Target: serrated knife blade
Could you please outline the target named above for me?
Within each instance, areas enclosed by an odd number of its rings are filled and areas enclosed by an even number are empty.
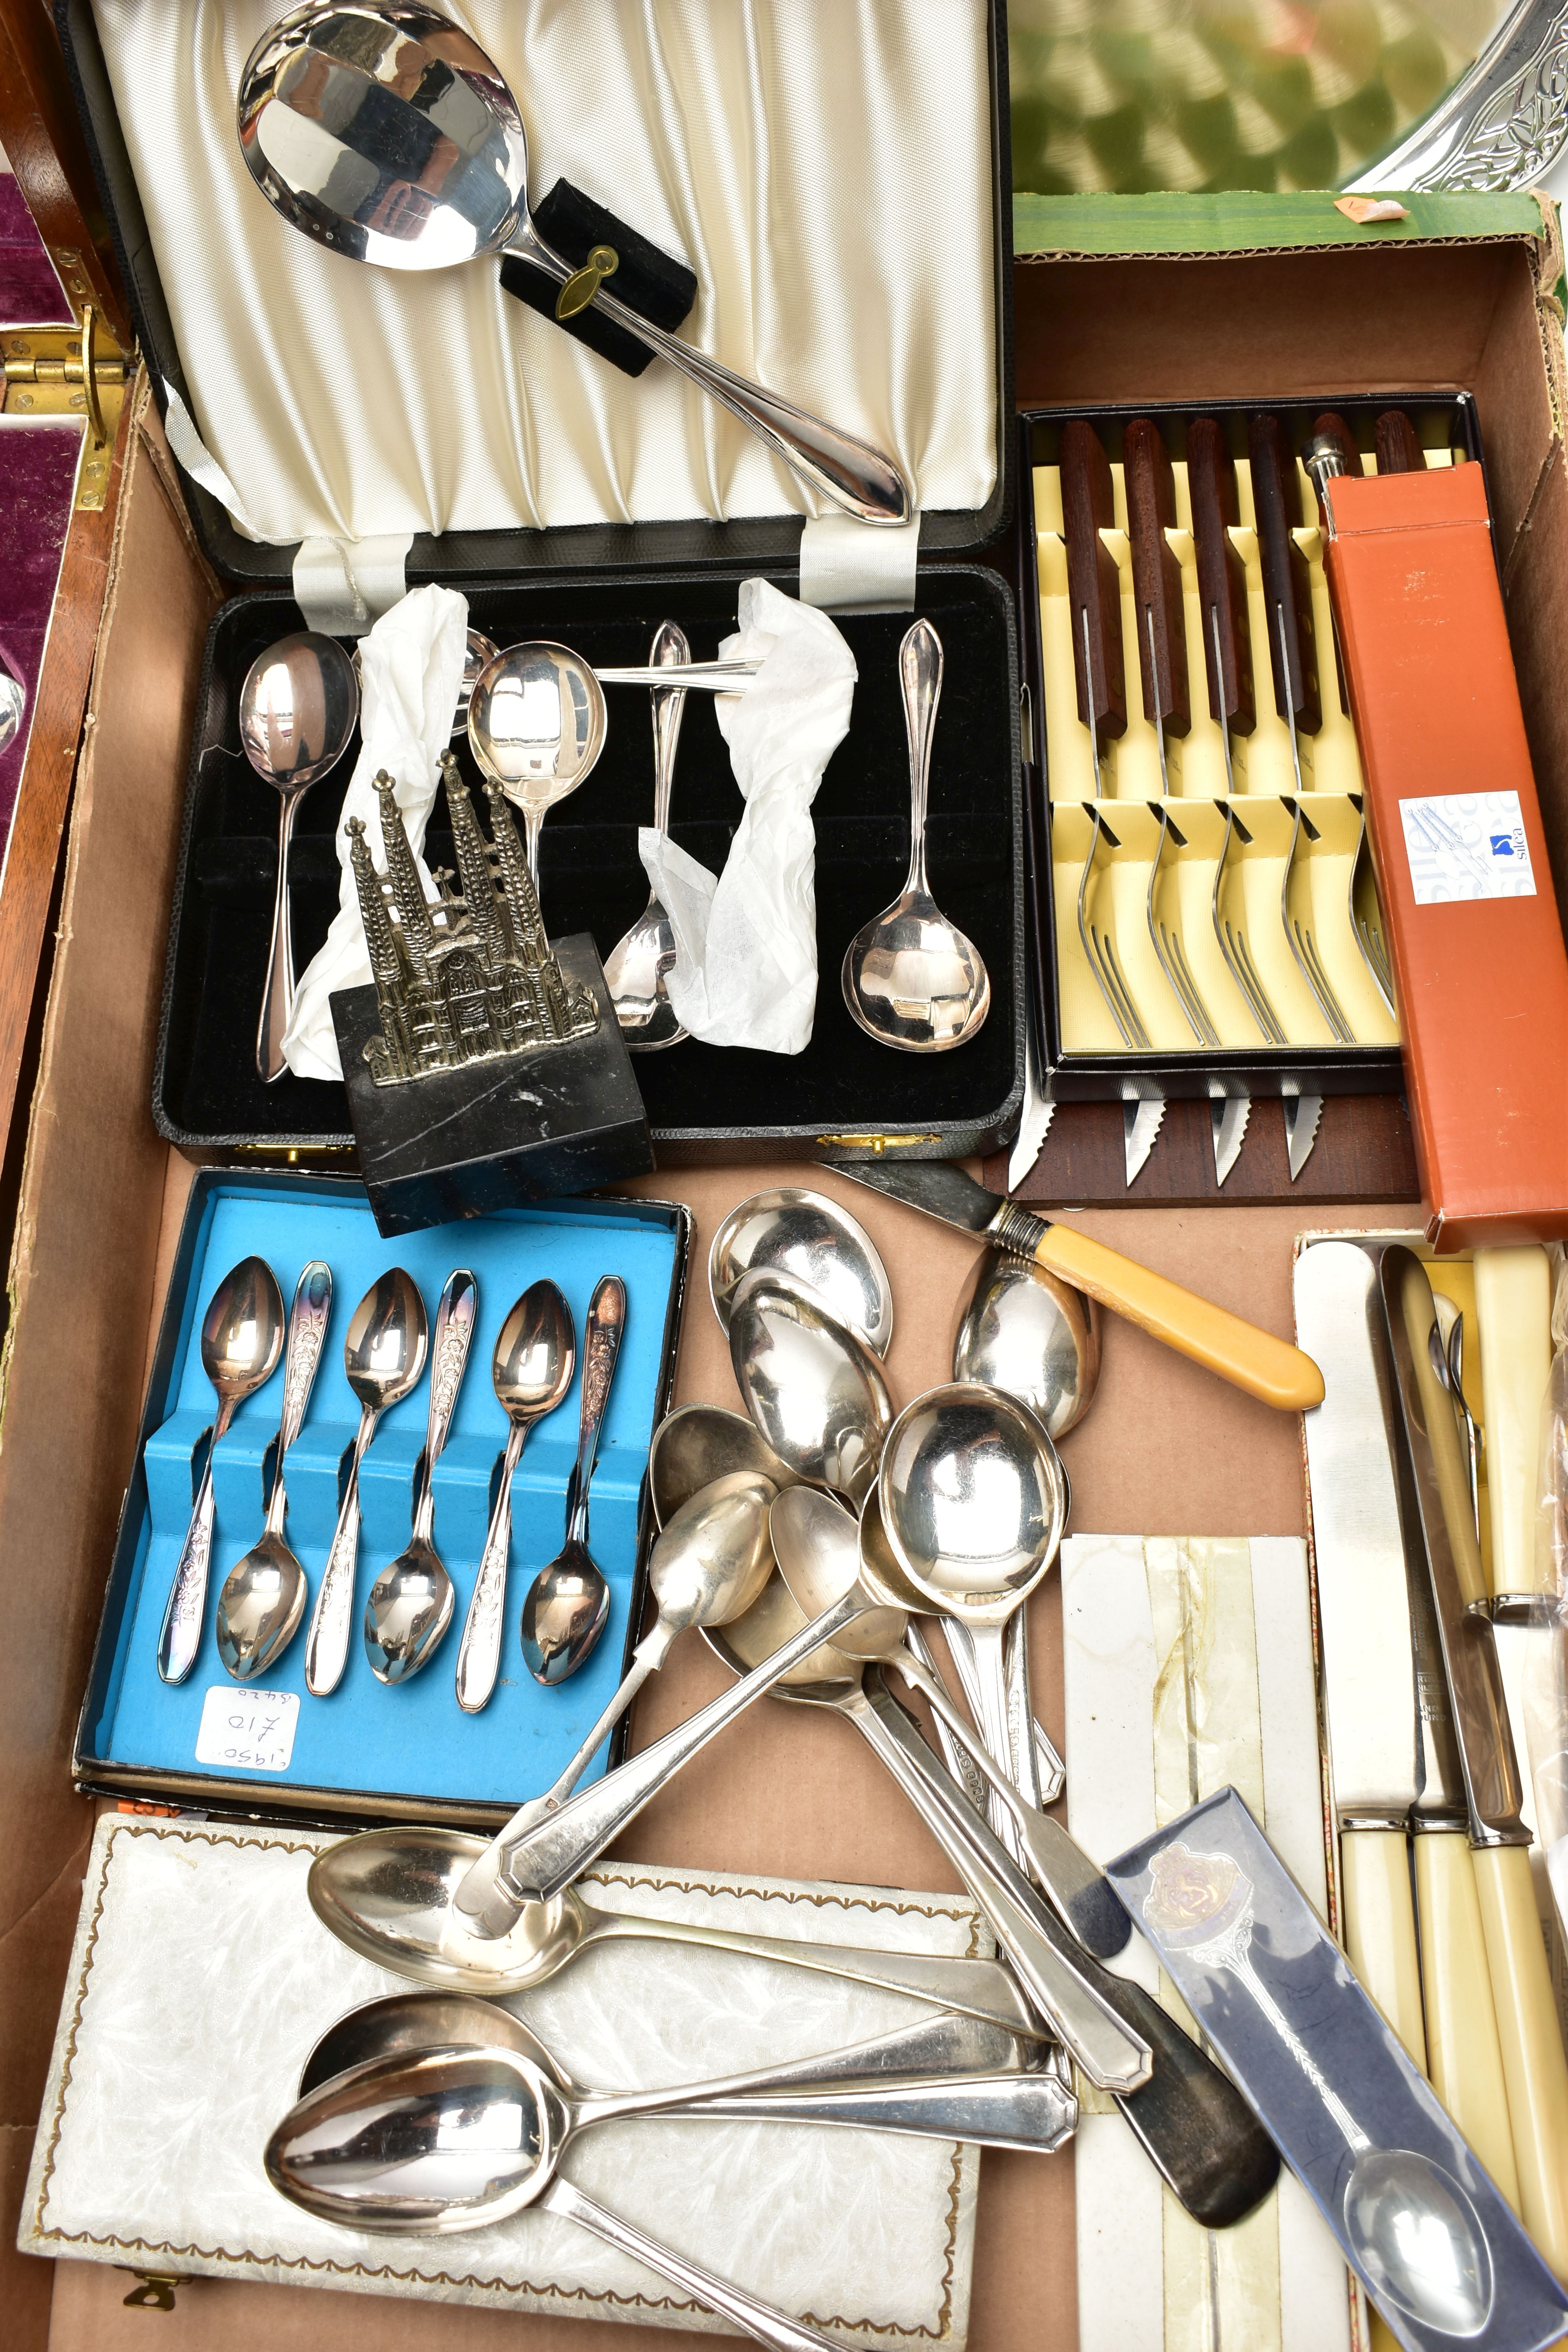
[[[1007,1181],[1009,1193],[1016,1193],[1033,1170],[1048,1134],[1057,1105],[1044,1094],[1036,1034],[1036,1017],[1031,996],[1026,1024],[1025,1092],[1019,1131],[1009,1158]]]
[[[1216,1182],[1222,1189],[1240,1156],[1250,1112],[1250,1097],[1235,1097],[1211,1101],[1211,1126]]]
[[[1299,1178],[1316,1144],[1323,1107],[1321,1096],[1302,1095],[1285,1099],[1284,1117],[1289,1173],[1292,1183]]]
[[[1165,1111],[1163,1097],[1123,1102],[1125,1182],[1128,1187],[1131,1186],[1146,1162],[1160,1134]]]

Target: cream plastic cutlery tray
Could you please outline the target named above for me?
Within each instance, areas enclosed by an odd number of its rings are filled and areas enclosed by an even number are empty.
[[[1033,761],[1027,792],[1037,952],[1033,979],[1054,1095],[1089,1097],[1147,1091],[1178,1095],[1383,1091],[1400,1085],[1399,1034],[1383,922],[1363,814],[1361,766],[1335,643],[1314,493],[1300,460],[1317,415],[1333,410],[1349,427],[1364,469],[1374,472],[1376,416],[1399,406],[1411,417],[1427,467],[1479,461],[1473,402],[1384,397],[1262,404],[1282,428],[1289,539],[1306,566],[1321,723],[1294,728],[1277,691],[1247,445],[1256,403],[1072,413],[1091,426],[1109,459],[1115,520],[1094,534],[1115,571],[1126,730],[1099,745],[1081,714],[1061,457],[1068,412],[1035,412],[1022,418],[1021,598]],[[1190,726],[1158,728],[1147,708],[1138,634],[1148,618],[1135,593],[1123,450],[1133,415],[1151,416],[1170,459],[1175,520],[1160,533],[1181,585]],[[1223,729],[1214,707],[1186,452],[1188,427],[1198,415],[1216,420],[1234,464],[1238,521],[1225,533],[1244,574],[1253,724]]]
[[[193,1184],[145,1401],[136,1465],[126,1496],[73,1763],[83,1786],[245,1812],[309,1811],[316,1819],[434,1818],[477,1826],[497,1822],[563,1767],[616,1686],[639,1624],[650,1521],[643,1478],[652,1431],[668,1405],[691,1225],[689,1211],[657,1201],[597,1199],[542,1204],[383,1241],[359,1183],[293,1174],[201,1172]],[[457,1588],[450,1627],[430,1662],[412,1680],[386,1686],[371,1671],[360,1629],[370,1584],[407,1542],[412,1485],[426,1431],[429,1371],[384,1418],[361,1469],[362,1513],[348,1664],[334,1692],[318,1698],[305,1689],[306,1629],[325,1564],[359,1411],[343,1372],[343,1337],[357,1303],[377,1276],[395,1264],[409,1271],[432,1318],[447,1275],[463,1265],[477,1276],[478,1316],[450,1436],[435,1473],[435,1542]],[[261,1531],[283,1391],[282,1368],[240,1406],[213,1463],[216,1514],[200,1649],[185,1680],[168,1685],[158,1677],[158,1633],[216,1408],[199,1349],[202,1315],[226,1270],[253,1253],[270,1264],[287,1300],[306,1261],[324,1259],[334,1276],[331,1319],[302,1429],[289,1454],[287,1538],[307,1573],[306,1621],[279,1661],[254,1685],[232,1682],[221,1663],[212,1622],[221,1580]],[[495,1339],[514,1300],[541,1276],[562,1287],[576,1325],[578,1370],[560,1408],[532,1428],[514,1483],[510,1573],[498,1687],[480,1714],[458,1709],[453,1675],[508,1426],[489,1378]],[[523,1660],[518,1627],[529,1581],[560,1548],[577,1439],[584,1328],[595,1283],[613,1272],[626,1284],[627,1320],[591,1488],[590,1549],[611,1587],[610,1618],[595,1650],[567,1683],[542,1688]]]

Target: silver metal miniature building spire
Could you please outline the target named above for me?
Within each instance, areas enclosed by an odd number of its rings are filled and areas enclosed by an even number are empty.
[[[594,1034],[600,1025],[599,1010],[589,989],[563,976],[545,934],[527,859],[503,797],[490,786],[492,843],[486,843],[454,757],[447,752],[440,762],[454,835],[461,892],[454,895],[445,874],[437,904],[426,902],[391,778],[384,770],[375,778],[386,864],[384,877],[375,868],[363,821],[349,821],[349,848],[383,1028],[364,1047],[364,1056],[378,1087],[400,1084],[441,1068],[544,1048]]]

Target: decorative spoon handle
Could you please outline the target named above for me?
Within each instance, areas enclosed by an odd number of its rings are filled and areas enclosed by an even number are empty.
[[[928,892],[925,854],[925,837],[931,747],[943,674],[943,655],[940,638],[930,622],[921,618],[910,628],[900,647],[900,672],[909,745],[911,803],[910,863],[905,891]]]
[[[166,1605],[157,1654],[160,1677],[168,1684],[181,1683],[191,1671],[200,1642],[214,1527],[213,1455],[232,1418],[236,1401],[221,1399],[201,1481]]]
[[[603,1421],[607,1406],[626,1322],[626,1298],[625,1285],[619,1276],[606,1276],[596,1286],[589,1308],[584,1340],[581,1394],[579,1447],[569,1492],[567,1541],[587,1546],[589,1494]]]
[[[290,791],[283,794],[279,812],[277,878],[272,931],[258,1025],[256,1059],[258,1073],[268,1084],[281,1076],[286,1069],[281,1043],[293,1013],[294,973],[288,870],[289,847],[301,792]]]
[[[353,1591],[360,1524],[358,1485],[361,1463],[380,1415],[377,1407],[363,1403],[354,1443],[348,1482],[307,1637],[306,1685],[312,1696],[326,1696],[336,1688],[345,1666],[353,1616]]]
[[[284,1396],[277,1444],[272,1487],[266,1515],[266,1527],[270,1533],[281,1534],[286,1510],[284,1460],[300,1432],[317,1370],[330,1318],[332,1291],[331,1271],[323,1261],[312,1261],[305,1266],[298,1281],[290,1313],[284,1371]]]
[[[668,832],[676,755],[684,710],[685,688],[656,685],[651,688],[655,763],[654,830],[661,835]],[[678,624],[665,620],[657,631],[651,650],[653,666],[659,668],[689,661],[689,642]]]
[[[748,426],[793,471],[834,506],[869,524],[902,524],[910,520],[912,506],[909,488],[894,462],[868,444],[723,366],[700,351],[654,325],[599,285],[592,299],[596,308],[679,371]],[[506,250],[533,263],[562,284],[575,272],[541,238],[526,217]]]
[[[527,1423],[513,1421],[510,1428],[500,1486],[468,1608],[457,1664],[456,1689],[459,1707],[469,1714],[481,1710],[493,1692],[501,1646],[511,1517],[511,1484],[526,1439]]]
[[[430,1541],[434,1510],[434,1471],[447,1437],[465,1371],[477,1311],[477,1282],[471,1271],[458,1268],[450,1275],[441,1293],[431,1345],[429,1399],[426,1438],[423,1456],[419,1491],[413,1516],[413,1535]]]
[[[978,1702],[975,1695],[973,1651],[969,1626],[963,1621],[948,1616],[941,1621],[947,1646],[972,1712],[978,1717]],[[1042,1803],[1049,1804],[1058,1796],[1065,1780],[1065,1766],[1044,1727],[1031,1714],[1030,1722]],[[956,1773],[953,1777],[963,1781],[963,1776]]]
[[[777,2352],[837,2352],[834,2340],[792,2319],[742,2289],[723,2281],[599,2205],[558,2174],[535,2201],[536,2210],[544,2210],[578,2223],[607,2244],[640,2261],[680,2288],[705,2307],[732,2320],[742,2332]]]
[[[1079,2102],[1054,2074],[1040,2071],[908,2079],[889,2084],[850,2084],[826,2090],[744,2094],[661,2112],[683,2118],[811,2123],[949,2140],[1032,2153],[1051,2153],[1071,2135],[1079,2119]]]

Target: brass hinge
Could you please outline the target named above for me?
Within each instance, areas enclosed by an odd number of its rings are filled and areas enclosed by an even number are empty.
[[[816,1137],[817,1146],[827,1149],[867,1150],[877,1155],[888,1150],[905,1149],[939,1143],[943,1139],[936,1133],[912,1134],[890,1135],[852,1134],[825,1134]]]
[[[77,318],[71,326],[53,325],[10,331],[4,337],[4,385],[0,404],[5,415],[43,418],[80,415],[87,426],[77,484],[76,505],[79,509],[101,509],[105,501],[112,448],[131,364],[90,299],[79,256],[62,250],[52,255]]]

